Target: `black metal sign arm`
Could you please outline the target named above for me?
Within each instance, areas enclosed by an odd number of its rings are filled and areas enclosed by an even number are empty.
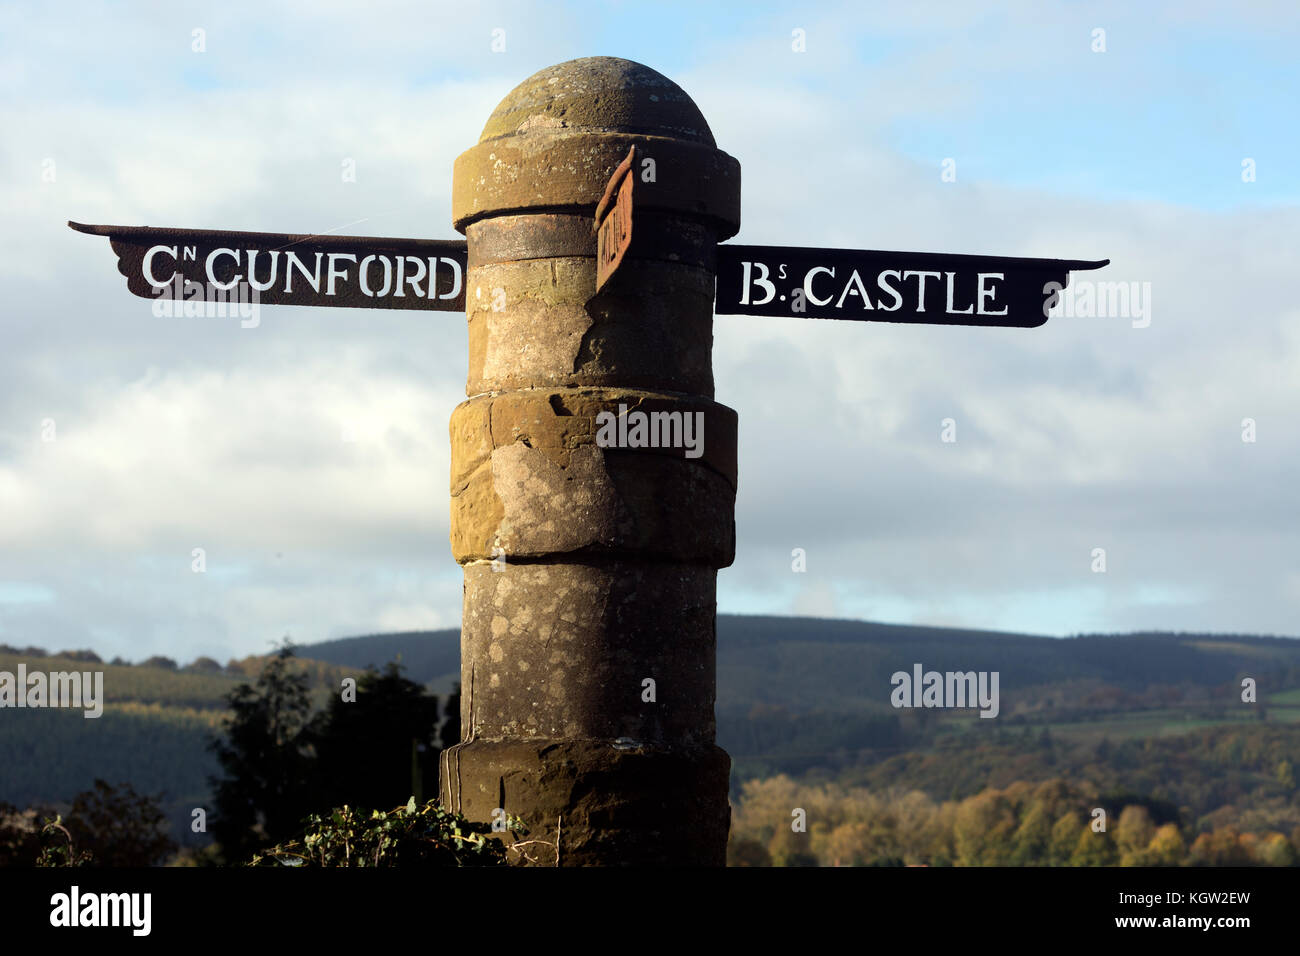
[[[1083,260],[723,244],[718,247],[715,313],[979,326],[1034,327],[1044,324],[1059,292],[1067,286],[1070,272],[1103,268],[1110,260]]]
[[[465,309],[464,280],[467,254],[465,241],[250,232],[68,223],[75,231],[108,237],[131,293],[145,298],[188,297],[194,290],[255,292],[259,304],[460,311]]]

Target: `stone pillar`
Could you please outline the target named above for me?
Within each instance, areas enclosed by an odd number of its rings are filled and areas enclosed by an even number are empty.
[[[465,577],[462,634],[462,742],[443,753],[440,799],[473,820],[488,821],[497,807],[530,826],[524,861],[555,866],[557,833],[560,865],[725,864],[730,758],[715,745],[715,572],[733,561],[737,423],[734,411],[714,402],[711,360],[715,245],[739,230],[740,165],[717,148],[701,112],[677,85],[645,66],[614,58],[586,58],[542,70],[516,88],[493,112],[479,141],[454,164],[453,224],[467,236],[468,397],[451,419],[451,544]],[[632,249],[611,281],[596,295],[594,214],[612,172],[636,145]],[[605,412],[677,413],[702,423],[702,449],[608,447],[596,416]]]

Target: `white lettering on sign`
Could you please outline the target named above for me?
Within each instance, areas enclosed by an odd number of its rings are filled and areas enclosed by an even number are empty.
[[[253,288],[261,292],[269,290],[275,285],[278,269],[278,262],[281,250],[273,250],[269,252],[270,262],[269,276],[265,283],[259,283],[256,278],[255,261],[259,250],[248,250],[248,281]],[[239,279],[239,275],[235,275],[235,282]]]
[[[924,301],[925,299],[925,282],[928,277],[938,278],[941,273],[932,271],[904,271],[903,276],[904,280],[912,276],[916,276],[918,280],[918,289],[917,298],[918,306],[916,311],[921,312],[925,311]]]
[[[978,314],[989,315],[1007,315],[1009,310],[1005,305],[1001,310],[985,310],[985,300],[994,298],[997,291],[986,287],[985,280],[991,278],[1001,280],[1005,277],[1003,273],[978,273]]]
[[[295,265],[304,279],[310,283],[313,290],[319,294],[320,288],[321,253],[317,251],[314,272],[309,273],[305,265],[291,249],[286,254],[286,282],[285,293],[292,293],[292,270]]]
[[[1008,306],[996,307],[1004,273],[883,269],[877,272],[854,269],[844,276],[838,276],[835,266],[816,265],[806,269],[801,279],[796,275],[795,286],[812,305],[847,311],[881,310],[892,313],[906,307],[918,312],[926,312],[927,280],[942,280],[945,294],[945,313],[952,314],[1007,315]],[[746,260],[741,262],[742,280],[739,302],[742,306],[759,306],[768,304],[777,298],[778,288],[771,278],[772,268],[762,261]]]
[[[157,245],[150,248],[143,257],[143,272],[145,278],[153,288],[164,288],[170,284],[170,278],[161,280],[154,276],[152,265],[152,259],[158,252],[165,252],[172,257],[174,263],[177,256],[177,247]]]
[[[903,305],[903,296],[897,289],[886,284],[886,277],[893,276],[895,280],[901,281],[901,272],[897,270],[883,270],[877,276],[877,286],[881,291],[889,293],[893,298],[894,306],[886,306],[882,300],[878,305],[883,311],[897,311]]]
[[[240,263],[240,254],[238,250],[227,248],[218,248],[208,255],[205,265],[206,273],[209,284],[218,289],[227,290],[235,286],[239,280],[235,279],[225,284],[219,282],[214,274],[213,266],[217,256],[226,255],[233,258],[236,266]]]
[[[361,261],[359,272],[360,286],[364,295],[372,297],[388,295],[392,280],[392,264],[389,258],[372,254],[367,256]],[[378,260],[382,262],[384,278],[382,287],[377,291],[371,289],[368,283],[368,271],[370,264]]]
[[[463,284],[462,265],[454,257],[370,254],[359,260],[357,253],[319,252],[299,254],[292,250],[283,250],[284,262],[281,269],[281,249],[241,249],[222,246],[208,252],[203,264],[208,283],[218,290],[230,290],[243,281],[260,293],[274,289],[287,294],[311,292],[332,297],[357,289],[367,298],[411,296],[451,301],[459,296]],[[173,245],[153,245],[144,253],[142,261],[143,277],[154,290],[168,288],[177,272],[178,259],[194,247],[182,250]],[[450,290],[440,295],[437,291],[439,272],[450,268]],[[170,258],[171,274],[164,274],[164,258]]]
[[[345,276],[347,270],[341,271],[336,269],[336,260],[349,260],[354,263],[358,260],[356,255],[348,253],[330,253],[328,256],[327,295],[336,295],[336,280]]]
[[[771,301],[775,296],[776,292],[774,284],[768,278],[770,273],[768,267],[762,263],[752,263],[747,261],[743,263],[744,273],[744,279],[741,304],[746,305],[752,304],[761,305]],[[749,289],[751,282],[764,290],[766,294],[764,298],[751,303],[749,296]],[[751,270],[755,264],[761,271],[761,276],[751,279]]]
[[[828,273],[833,280],[835,273],[834,268],[824,267],[819,266],[811,269],[806,273],[803,282],[803,288],[805,295],[809,301],[818,306],[823,306],[829,303],[832,297],[829,296],[823,299],[817,298],[813,293],[811,284],[813,276],[819,273]]]

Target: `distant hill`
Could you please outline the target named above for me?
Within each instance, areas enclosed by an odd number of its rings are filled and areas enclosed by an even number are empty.
[[[718,618],[719,708],[764,702],[797,709],[886,706],[892,673],[920,663],[928,670],[1000,671],[1002,694],[1014,696],[1018,690],[1061,681],[1097,680],[1134,693],[1156,685],[1182,684],[1217,685],[1232,679],[1238,671],[1290,669],[1300,685],[1300,641],[1293,638],[1159,633],[1142,633],[1055,638],[1000,632],[787,617],[722,616]]]
[[[1281,727],[1300,720],[1300,639],[1257,636],[1153,633],[1052,638],[1023,634],[803,618],[720,615],[718,619],[718,741],[733,756],[737,780],[759,775],[884,766],[906,754],[951,746],[951,735],[1038,733],[1049,728],[1055,738],[1086,741],[1166,737],[1218,725],[1258,719]],[[108,665],[0,653],[0,670],[14,671],[19,660],[37,670],[104,669],[107,704],[103,718],[85,721],[80,712],[0,709],[0,802],[65,801],[101,777],[112,783],[129,781],[141,792],[162,792],[179,840],[194,842],[186,824],[190,809],[207,799],[207,776],[217,768],[205,745],[226,711],[222,697],[245,677],[232,673],[198,674],[158,667]],[[332,693],[341,676],[399,659],[407,676],[444,695],[459,678],[459,632],[455,629],[358,636],[297,647],[321,694]],[[999,671],[1002,713],[997,721],[981,721],[967,712],[897,711],[889,706],[890,674],[919,662],[926,670]],[[1257,679],[1262,707],[1244,708],[1236,703],[1243,675]],[[257,673],[257,659],[240,662],[246,674]]]
[[[738,777],[784,771],[793,773],[881,758],[924,744],[952,724],[968,725],[967,713],[895,711],[889,704],[891,674],[919,663],[927,670],[999,672],[1002,720],[978,723],[981,727],[1058,726],[1068,735],[1124,735],[1126,726],[1160,734],[1236,720],[1244,713],[1225,710],[1242,675],[1254,677],[1276,702],[1271,713],[1280,720],[1300,719],[1300,640],[1285,637],[1151,632],[1059,638],[1002,632],[793,617],[718,615],[718,743],[732,754]],[[459,678],[459,631],[443,630],[356,637],[302,646],[302,656],[357,668],[400,656],[408,677],[445,694]]]
[[[444,629],[363,635],[298,646],[296,653],[301,657],[350,668],[380,668],[392,661],[401,662],[404,677],[429,686],[434,693],[448,693],[460,677],[460,629]]]
[[[718,709],[750,708],[757,704],[797,710],[887,710],[891,675],[921,662],[927,670],[999,670],[1003,694],[1060,681],[1096,680],[1137,693],[1156,685],[1220,685],[1240,672],[1294,671],[1295,685],[1300,687],[1300,641],[1295,638],[1146,632],[1061,638],[1003,632],[885,624],[845,620],[792,617],[718,615]],[[460,677],[459,629],[358,636],[299,646],[300,656],[342,666],[362,668],[400,658],[408,678],[446,690]]]

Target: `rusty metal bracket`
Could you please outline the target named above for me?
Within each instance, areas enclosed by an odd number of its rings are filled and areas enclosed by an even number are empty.
[[[597,239],[596,293],[598,293],[622,263],[633,240],[633,214],[635,177],[632,173],[637,151],[634,144],[626,156],[615,169],[597,206],[593,226]]]

